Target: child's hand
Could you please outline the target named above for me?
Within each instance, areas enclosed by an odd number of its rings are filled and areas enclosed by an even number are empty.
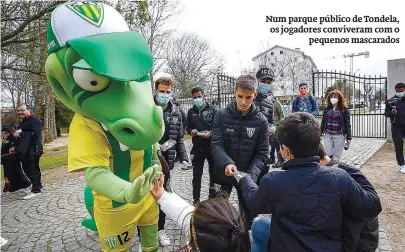
[[[154,180],[154,184],[153,189],[150,190],[150,192],[153,197],[156,201],[158,201],[165,191],[164,186],[163,188],[164,182],[164,175],[165,174],[161,173],[158,179],[157,176]]]

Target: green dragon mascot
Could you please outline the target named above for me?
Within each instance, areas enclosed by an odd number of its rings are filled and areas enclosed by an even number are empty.
[[[149,75],[153,61],[152,55],[148,45],[140,34],[129,30],[128,25],[122,16],[112,7],[100,2],[81,1],[65,3],[54,8],[48,24],[47,42],[48,56],[45,67],[47,77],[55,94],[68,107],[76,113],[70,125],[68,151],[68,172],[84,171],[87,186],[85,190],[85,202],[91,218],[83,221],[82,225],[98,232],[101,245],[103,251],[128,251],[137,226],[141,229],[142,251],[158,251],[157,229],[158,215],[158,206],[149,192],[153,185],[153,180],[161,173],[161,166],[157,157],[158,141],[162,136],[164,131],[161,109],[154,104]]]

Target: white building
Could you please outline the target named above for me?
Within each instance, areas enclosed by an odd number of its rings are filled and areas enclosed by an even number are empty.
[[[273,94],[278,97],[289,97],[298,94],[298,84],[302,82],[306,82],[311,90],[312,84],[312,72],[316,71],[317,67],[311,57],[306,54],[298,48],[292,49],[276,45],[252,58],[253,64],[256,71],[262,67],[266,67],[272,69],[275,75],[275,90]]]

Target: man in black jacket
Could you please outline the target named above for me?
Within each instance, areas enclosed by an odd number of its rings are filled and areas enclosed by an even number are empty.
[[[225,191],[230,194],[236,181],[235,178],[224,176],[237,169],[248,173],[255,183],[259,181],[260,177],[267,173],[267,167],[269,147],[268,122],[266,118],[253,103],[253,99],[257,96],[257,80],[254,76],[248,75],[243,75],[237,78],[235,92],[236,100],[228,105],[225,109],[218,112],[215,117],[212,130],[211,153],[215,162],[215,177],[222,182],[221,190]]]
[[[385,116],[390,118],[392,133],[392,137],[394,142],[397,162],[400,167],[400,172],[405,174],[405,167],[403,149],[405,133],[405,96],[404,98],[405,84],[403,83],[397,83],[395,87],[396,94],[393,97],[386,101],[385,112]]]
[[[209,175],[210,179],[209,186],[209,198],[215,197],[214,179],[213,177],[214,161],[211,155],[210,149],[211,143],[211,134],[212,126],[217,110],[205,100],[204,92],[201,88],[197,87],[192,89],[191,93],[194,103],[193,107],[188,111],[187,120],[187,133],[192,136],[192,140],[193,146],[190,154],[195,156],[192,161],[193,171],[193,177],[192,181],[193,189],[193,195],[194,205],[200,202],[201,181],[205,159],[207,160],[209,167]]]
[[[188,166],[188,159],[184,143],[184,132],[182,119],[182,115],[178,108],[171,102],[172,98],[173,81],[169,78],[163,77],[156,80],[155,85],[155,103],[163,108],[163,116],[165,128],[165,131],[163,136],[159,142],[160,145],[170,140],[176,141],[175,146],[162,153],[168,164],[170,170],[174,168],[175,157],[178,156],[178,159],[183,165]],[[161,246],[166,246],[170,245],[170,241],[164,230],[165,220],[166,215],[161,209],[159,213],[158,232],[158,236]],[[168,190],[167,183],[168,176],[165,176],[164,186],[166,190]]]
[[[260,68],[256,74],[256,77],[258,81],[258,93],[254,100],[254,104],[257,106],[260,111],[266,118],[268,122],[269,130],[269,144],[274,146],[274,135],[275,131],[274,120],[274,105],[269,93],[271,90],[271,85],[274,80],[274,74],[270,69],[266,68]],[[269,164],[275,164],[275,159],[274,154],[270,153],[270,157]]]
[[[41,180],[41,173],[39,165],[40,156],[41,156],[43,152],[42,137],[42,124],[40,120],[30,112],[25,104],[22,104],[17,107],[17,114],[22,120],[14,134],[15,137],[18,137],[16,147],[12,148],[11,152],[15,152],[21,160],[22,166],[24,172],[31,181],[32,185],[31,193],[27,194],[23,199],[29,199],[37,196],[41,194],[42,185]]]
[[[327,251],[342,252],[342,225],[344,216],[350,216],[355,220],[359,221],[377,216],[381,211],[380,200],[368,180],[364,178],[362,187],[354,181],[346,171],[339,169],[319,165],[320,159],[318,155],[320,140],[320,128],[318,120],[309,113],[298,112],[289,115],[282,120],[276,131],[276,137],[281,146],[281,153],[286,161],[281,171],[273,171],[263,177],[259,188],[249,175],[243,176],[237,171],[230,174],[235,176],[239,183],[247,209],[253,214],[272,214],[269,249],[273,252]]]

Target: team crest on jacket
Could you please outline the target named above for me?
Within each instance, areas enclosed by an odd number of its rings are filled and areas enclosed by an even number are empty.
[[[246,129],[247,131],[247,135],[250,137],[252,137],[255,131],[255,128],[248,128]]]
[[[179,119],[175,117],[176,118],[173,118],[174,125],[175,124],[177,124],[178,120]]]

